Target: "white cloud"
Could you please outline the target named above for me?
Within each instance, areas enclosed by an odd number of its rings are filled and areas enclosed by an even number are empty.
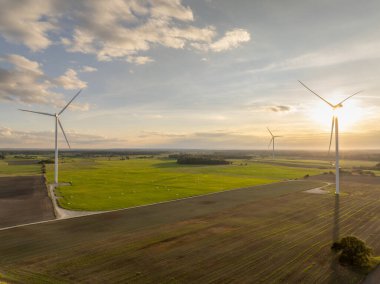
[[[59,42],[70,52],[77,52],[96,55],[99,61],[108,61],[117,58],[127,58],[133,56],[139,59],[131,60],[135,64],[147,63],[139,53],[152,49],[158,45],[175,49],[194,48],[218,52],[227,50],[237,47],[242,43],[250,40],[250,34],[244,29],[235,29],[228,31],[221,39],[214,41],[217,34],[215,27],[211,26],[199,27],[194,24],[194,15],[192,9],[178,0],[131,0],[95,1],[89,0],[76,1],[72,0],[63,1],[45,0],[26,0],[22,2],[7,0],[3,0],[1,4],[0,17],[0,34],[10,42],[24,44],[34,51],[43,50],[53,43],[49,33],[54,31],[60,38]],[[67,23],[61,23],[68,19],[72,26],[67,30],[72,36],[63,35],[60,27],[68,28]]]
[[[72,69],[68,69],[65,73],[65,74],[59,77],[54,80],[55,84],[64,88],[65,89],[69,90],[80,89],[87,87],[87,83],[81,80],[77,77],[77,73],[76,71]]]
[[[83,67],[80,71],[80,72],[89,73],[96,72],[98,69],[94,67],[90,66],[83,66]]]
[[[233,29],[235,30],[227,31],[223,37],[219,39],[214,42],[209,43],[205,43],[195,42],[190,44],[195,48],[200,50],[207,51],[220,52],[230,50],[230,49],[239,47],[242,43],[250,41],[250,35],[248,31],[243,29]]]
[[[149,2],[152,4],[151,13],[153,17],[158,18],[176,18],[177,20],[186,21],[193,21],[194,18],[193,13],[190,7],[187,7],[183,6],[180,0],[153,0]]]
[[[128,62],[137,64],[138,65],[143,65],[147,63],[155,61],[151,58],[146,56],[129,56],[127,59]]]
[[[52,42],[49,38],[48,33],[56,28],[54,19],[50,18],[56,16],[52,3],[52,1],[46,0],[20,1],[5,0],[1,0],[0,19],[0,33],[7,41],[15,43],[20,43],[24,44],[32,50],[34,51],[43,49],[49,46]]]
[[[14,54],[9,54],[11,55],[6,56],[6,60],[14,65],[16,70],[23,72],[30,72],[35,74],[36,75],[42,75],[43,73],[38,62],[32,61],[22,56]]]
[[[225,51],[234,48],[239,47],[242,43],[250,41],[250,35],[247,30],[241,29],[234,29],[234,30],[226,32],[225,36],[210,45],[210,50],[217,52]]]
[[[65,104],[64,96],[62,94],[52,91],[53,88],[60,87],[67,89],[76,89],[86,87],[86,83],[78,78],[76,73],[73,69],[68,69],[65,74],[57,78],[50,78],[46,75],[44,73],[39,63],[28,59],[19,55],[14,54],[2,57],[0,63],[4,62],[11,65],[7,68],[0,66],[0,100],[13,101],[30,104],[51,104],[62,108]],[[85,110],[90,106],[78,104],[73,106],[75,108]]]
[[[79,52],[91,54],[95,54],[100,61],[107,61],[117,58],[137,56],[139,52],[146,51],[158,44],[168,48],[181,49],[187,47],[192,42],[210,43],[216,33],[215,28],[211,26],[200,28],[188,24],[193,21],[193,15],[190,8],[181,5],[179,1],[143,1],[137,2],[114,1],[107,2],[108,8],[101,8],[103,2],[94,2],[79,13],[77,25],[75,27],[73,37],[61,39],[69,52]],[[141,19],[135,16],[132,11],[138,7],[143,17]],[[140,61],[133,61],[138,65]],[[184,23],[178,25],[178,21]]]

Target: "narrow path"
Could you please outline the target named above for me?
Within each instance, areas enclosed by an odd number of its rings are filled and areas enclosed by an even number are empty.
[[[64,219],[76,217],[85,216],[102,213],[108,212],[110,211],[86,211],[68,210],[63,208],[59,206],[56,195],[54,190],[56,186],[53,184],[49,184],[48,187],[49,187],[49,191],[53,204],[57,220],[58,219]],[[60,184],[60,186],[65,185],[70,185],[68,184]]]
[[[324,189],[334,183],[326,182],[325,181],[325,185],[321,187],[310,189],[304,191],[305,193],[318,194],[328,194],[329,192]]]

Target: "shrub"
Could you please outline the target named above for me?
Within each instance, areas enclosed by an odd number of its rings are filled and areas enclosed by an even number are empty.
[[[46,167],[44,163],[43,162],[41,169],[41,171],[44,175],[46,172]]]
[[[370,261],[372,254],[372,249],[367,246],[363,241],[353,236],[348,236],[341,239],[340,242],[336,242],[332,245],[332,249],[336,251],[341,251],[339,258],[340,264],[350,265],[358,267],[365,267],[370,265]]]

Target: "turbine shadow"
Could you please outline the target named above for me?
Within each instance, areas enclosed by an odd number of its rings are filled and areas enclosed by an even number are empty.
[[[334,216],[332,236],[333,240],[332,238],[333,243],[336,242],[338,242],[340,238],[340,224],[339,213],[340,207],[339,194],[335,194],[335,199]]]
[[[340,240],[340,205],[339,194],[335,194],[334,211],[333,219],[332,234],[332,240],[331,244]],[[337,253],[332,250],[331,251],[331,266],[333,273],[330,278],[327,282],[330,283],[344,283],[344,279],[342,279],[342,276],[340,272],[339,265],[340,265],[336,254]]]

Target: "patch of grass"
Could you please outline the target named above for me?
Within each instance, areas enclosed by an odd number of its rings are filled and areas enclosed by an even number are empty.
[[[0,160],[0,176],[9,176],[34,175],[41,174],[41,165],[37,164],[25,165],[8,165],[7,160]]]
[[[313,175],[322,173],[320,169],[296,168],[251,162],[245,163],[248,165],[240,166],[240,161],[235,161],[232,165],[214,166],[204,166],[178,165],[175,161],[155,159],[108,160],[104,159],[72,159],[59,165],[60,181],[71,182],[73,186],[57,188],[57,194],[62,197],[58,201],[63,208],[82,210],[107,210],[123,208],[181,198],[237,188],[277,182],[288,179],[302,178],[306,174]],[[47,177],[51,183],[53,179],[53,165],[46,165]]]
[[[380,256],[376,256],[374,257],[370,257],[370,263],[369,263],[371,270],[372,270],[378,266],[379,264],[380,266]]]

